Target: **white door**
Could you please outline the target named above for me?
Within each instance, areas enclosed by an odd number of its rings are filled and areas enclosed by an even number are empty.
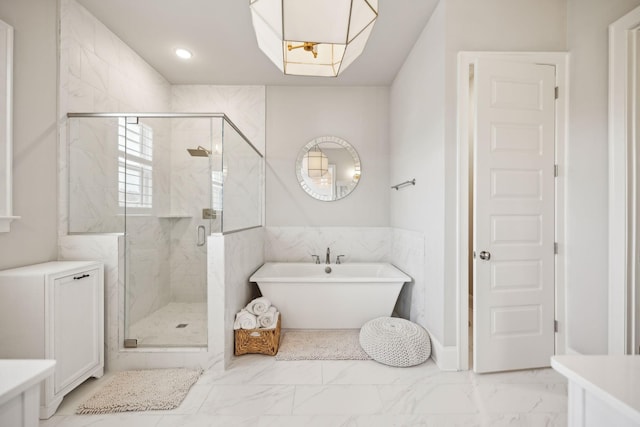
[[[547,65],[480,60],[475,64],[474,187],[474,319],[474,371],[489,372],[549,366],[554,350],[554,257],[554,208],[555,90],[555,67]]]

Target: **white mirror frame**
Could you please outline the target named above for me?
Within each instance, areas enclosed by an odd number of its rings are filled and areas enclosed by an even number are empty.
[[[356,150],[346,141],[340,138],[333,136],[321,136],[310,141],[300,150],[296,160],[296,175],[299,183],[302,188],[308,195],[317,200],[324,201],[335,201],[343,199],[353,192],[359,183],[361,174],[361,163],[360,158]],[[348,193],[341,197],[329,196],[317,192],[308,185],[302,174],[302,168],[303,158],[307,152],[317,145],[326,142],[334,143],[346,149],[352,157],[354,162],[354,172],[359,176],[358,180],[349,191]]]
[[[11,220],[20,218],[12,215],[12,96],[13,88],[12,84],[13,80],[13,27],[0,20],[0,165],[3,165],[0,169],[0,232],[9,232]]]

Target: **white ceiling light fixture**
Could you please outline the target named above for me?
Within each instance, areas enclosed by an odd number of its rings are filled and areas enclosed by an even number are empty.
[[[182,59],[188,59],[192,58],[193,55],[192,54],[189,50],[182,48],[179,48],[175,49],[175,55]]]
[[[363,51],[378,14],[378,0],[250,0],[252,19],[259,47],[267,56],[284,74],[293,75],[336,77],[348,67]]]

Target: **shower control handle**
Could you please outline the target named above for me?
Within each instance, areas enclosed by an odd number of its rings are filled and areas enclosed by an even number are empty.
[[[204,246],[205,244],[206,233],[205,230],[205,226],[201,225],[200,224],[197,228],[197,246]]]

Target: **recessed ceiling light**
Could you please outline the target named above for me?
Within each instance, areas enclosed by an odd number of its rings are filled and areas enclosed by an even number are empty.
[[[175,49],[175,54],[180,58],[185,59],[189,59],[192,57],[192,53],[188,50],[183,48],[179,48]]]

